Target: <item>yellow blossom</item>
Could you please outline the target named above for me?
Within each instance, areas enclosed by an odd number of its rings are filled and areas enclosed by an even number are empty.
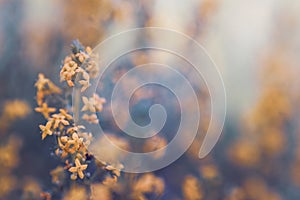
[[[48,121],[50,122],[47,122],[45,126],[43,125],[39,125],[40,130],[41,128],[42,134],[42,139],[43,139],[48,135],[52,135],[53,133],[51,129],[52,123],[53,122]]]
[[[99,121],[96,114],[88,115],[89,114],[84,114],[82,117],[82,119],[86,120],[87,122],[95,124],[99,123]]]
[[[187,176],[186,176],[183,182],[182,189],[183,195],[185,200],[199,200],[203,199],[203,193],[202,188],[199,182],[195,177],[189,175]]]
[[[59,109],[61,115],[62,115],[68,120],[72,120],[73,119],[72,115],[68,114],[66,110],[64,109]]]
[[[96,94],[94,94],[94,100],[95,98],[94,102],[94,106],[96,110],[96,111],[101,112],[103,109],[103,104],[107,102],[106,101],[105,98],[101,98]]]
[[[69,122],[65,119],[66,117],[64,115],[60,114],[53,114],[51,120],[52,121],[54,122],[53,128],[55,129],[59,127],[60,123],[61,124],[65,126],[69,125]]]
[[[81,110],[81,111],[85,111],[96,112],[95,103],[95,99],[91,97],[92,98],[88,98],[84,96],[83,95],[82,100],[84,104],[84,105]]]
[[[81,128],[82,129],[84,129],[86,128],[82,125],[76,125],[78,126],[74,126],[67,129],[67,133],[69,134],[70,133],[79,132]]]
[[[71,60],[68,59],[64,61],[66,61],[66,62],[63,66],[60,72],[60,75],[61,81],[65,81],[64,80],[67,82],[68,86],[73,87],[74,85],[73,80],[76,74],[76,71],[78,67],[77,63]]]
[[[73,137],[66,142],[70,145],[69,146],[73,145],[71,146],[73,147],[68,150],[72,153],[76,153],[74,152],[76,151],[82,146],[83,142],[83,138],[80,138],[77,133],[73,133],[72,136]]]
[[[35,108],[35,111],[40,113],[47,119],[49,118],[49,114],[55,112],[56,110],[55,108],[49,107],[48,107],[47,103],[43,103],[41,107],[39,107]]]
[[[90,83],[90,78],[88,73],[83,70],[82,75],[84,79],[85,80],[81,80],[78,82],[82,85],[81,92],[85,91],[91,84]]]
[[[40,73],[38,75],[38,79],[36,83],[35,82],[35,86],[36,86],[38,90],[42,90],[49,81],[49,79],[45,78],[44,74]]]
[[[80,162],[79,159],[76,158],[75,161],[75,166],[70,168],[69,171],[74,174],[79,176],[80,179],[83,179],[84,178],[84,174],[83,171],[86,170],[88,165],[87,164],[83,164],[83,166]]]

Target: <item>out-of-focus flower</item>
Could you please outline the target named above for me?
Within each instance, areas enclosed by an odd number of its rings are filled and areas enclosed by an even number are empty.
[[[98,199],[105,200],[110,200],[112,199],[112,195],[110,190],[109,187],[106,186],[102,184],[92,184],[90,187],[91,191],[91,195],[90,199],[93,200],[100,200]]]
[[[31,112],[31,109],[28,103],[24,101],[20,100],[12,100],[4,103],[3,109],[2,113],[0,117],[0,130],[5,131],[15,120],[24,118],[25,117]]]
[[[164,155],[165,151],[160,149],[165,148],[163,147],[167,146],[167,142],[165,138],[159,136],[155,136],[153,137],[152,137],[146,141],[143,147],[144,152],[153,152],[159,150],[161,150],[161,152],[156,152],[153,154],[156,159],[160,158]]]
[[[42,105],[43,101],[45,97],[46,96],[52,94],[61,94],[61,89],[56,86],[53,82],[46,78],[45,77],[44,75],[40,73],[38,76],[38,79],[36,83],[35,82],[35,86],[37,89],[36,99],[37,103],[39,106]]]
[[[212,164],[205,164],[207,165],[200,166],[200,172],[203,178],[208,179],[212,179],[216,178],[219,174],[218,170],[216,166]]]
[[[12,191],[13,191],[17,183],[17,181],[15,177],[11,175],[3,175],[5,176],[0,176],[0,197],[4,199],[6,199],[5,197]]]
[[[62,184],[65,178],[65,171],[63,167],[61,166],[59,166],[57,167],[50,172],[50,174],[52,178],[52,183],[59,185]]]
[[[118,151],[117,151],[111,146],[106,145],[108,140],[114,145],[119,147],[120,148],[128,151],[130,150],[130,146],[127,140],[124,139],[111,134],[106,134],[106,135],[93,141],[89,147],[90,151],[94,153],[95,155],[102,155],[102,157],[101,159],[106,162],[112,164],[110,165],[118,166],[121,159],[121,155],[118,154]],[[105,154],[102,153],[104,152]]]
[[[51,200],[52,198],[51,194],[48,192],[41,192],[40,194],[40,198],[44,200]]]
[[[260,161],[261,157],[261,153],[258,144],[249,140],[243,139],[237,141],[229,148],[228,153],[229,157],[231,160],[231,162],[239,166],[246,167],[253,167],[257,165]]]
[[[0,146],[0,172],[2,172],[2,170],[7,172],[17,167],[19,163],[19,150],[21,146],[21,142],[19,138],[12,136],[11,135],[8,139],[8,141],[2,146]]]
[[[26,178],[23,182],[23,192],[22,199],[38,199],[40,196],[41,190],[42,192],[40,184],[35,180],[31,178]]]
[[[94,124],[98,124],[99,122],[99,121],[96,114],[90,114],[92,115],[84,114],[82,117],[83,120],[85,120],[89,123]]]
[[[265,199],[274,200],[281,200],[281,196],[271,190],[265,182],[265,181],[259,178],[255,177],[248,177],[250,178],[246,179],[243,185],[244,190],[247,195],[247,198],[252,199],[257,199],[261,200]]]
[[[230,192],[229,195],[224,199],[226,200],[242,200],[246,199],[246,195],[245,191],[241,188],[235,187],[237,188],[233,188]]]
[[[183,182],[182,186],[182,190],[183,196],[185,200],[200,200],[204,198],[204,196],[202,188],[198,180],[194,177],[189,175],[190,176],[186,176]]]
[[[84,104],[84,105],[81,110],[81,111],[85,111],[96,112],[95,103],[95,99],[91,97],[92,98],[88,98],[84,96],[83,98],[82,96],[82,100]]]
[[[148,193],[153,193],[159,196],[160,195],[162,195],[164,190],[164,181],[160,178],[157,177],[150,173],[142,175],[134,184],[133,187],[133,196],[137,197],[140,199],[145,199],[145,197],[144,195]]]
[[[84,92],[90,85],[90,78],[88,73],[83,70],[82,74],[83,80],[80,80],[79,83],[80,84],[82,85],[81,92]]]
[[[88,199],[88,195],[86,189],[84,187],[74,186],[64,195],[63,200],[86,200]]]
[[[94,101],[95,99],[94,105],[97,112],[101,112],[103,109],[103,104],[107,102],[106,101],[105,98],[101,98],[96,94],[94,94]]]

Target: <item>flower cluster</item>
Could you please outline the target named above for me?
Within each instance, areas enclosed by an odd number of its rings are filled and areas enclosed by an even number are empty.
[[[81,92],[85,91],[90,85],[90,78],[96,78],[96,77],[98,73],[98,69],[94,60],[95,56],[92,52],[91,48],[90,47],[84,48],[78,41],[74,41],[73,44],[73,54],[70,55],[65,58],[60,72],[60,79],[63,83],[64,80],[70,88],[75,86],[75,78],[81,79],[77,82],[80,84],[81,88]]]
[[[50,79],[46,78],[43,74],[39,74],[38,79],[35,85],[37,89],[36,99],[38,107],[35,108],[35,111],[41,113],[46,120],[46,123],[39,125],[41,132],[42,141],[49,136],[55,136],[56,142],[55,155],[59,156],[64,161],[65,165],[64,169],[68,171],[72,180],[83,179],[86,177],[86,171],[88,167],[88,163],[92,162],[92,156],[87,149],[93,138],[92,133],[85,132],[85,126],[76,124],[72,114],[74,110],[65,108],[70,104],[67,97],[62,95],[67,93],[54,84]],[[62,82],[66,82],[67,90],[74,87],[79,88],[83,93],[90,85],[90,79],[96,78],[98,71],[95,62],[91,59],[95,57],[90,47],[84,48],[78,41],[74,41],[72,47],[72,54],[66,57],[63,62],[60,73],[60,79]],[[91,98],[83,97],[83,100],[84,105],[81,110],[87,113],[92,113],[91,115],[85,114],[82,118],[92,123],[99,123],[95,112],[101,112],[106,99],[103,99],[96,94]],[[57,183],[61,182],[61,168],[57,168],[51,172],[54,182]],[[107,171],[113,171],[104,165],[102,168]],[[58,109],[58,105],[64,105]]]
[[[61,89],[42,74],[38,74],[38,79],[35,85],[37,89],[37,94],[36,99],[38,107],[34,108],[36,112],[41,113],[46,120],[44,124],[39,125],[42,141],[50,136],[55,138],[56,144],[54,154],[60,158],[63,162],[65,166],[59,166],[51,171],[52,182],[58,186],[63,187],[68,180],[77,180],[78,185],[74,186],[63,196],[67,199],[81,199],[87,199],[88,193],[87,188],[80,186],[80,183],[91,186],[88,188],[93,199],[111,199],[112,195],[121,195],[127,193],[125,188],[130,188],[130,192],[128,192],[128,198],[137,199],[147,199],[146,196],[150,194],[157,196],[162,195],[164,188],[164,181],[153,174],[147,174],[141,177],[136,181],[127,186],[125,181],[118,181],[121,174],[121,170],[124,166],[117,160],[121,160],[114,151],[107,152],[107,156],[100,161],[95,158],[91,152],[98,151],[103,142],[103,138],[93,141],[93,137],[92,133],[86,131],[85,126],[76,120],[75,109],[79,109],[84,113],[80,117],[84,122],[95,124],[99,123],[96,113],[103,111],[103,106],[107,101],[95,93],[90,97],[86,96],[85,92],[91,85],[90,81],[97,77],[98,70],[94,58],[96,58],[90,47],[84,48],[78,41],[74,41],[72,47],[72,54],[66,57],[62,64],[60,74],[60,79],[66,86],[64,90]],[[145,146],[145,151],[158,149],[164,146],[167,142],[162,138],[156,138]],[[68,99],[71,99],[68,91],[74,89],[80,92],[82,98],[74,97],[82,101],[82,106],[77,105],[72,107]],[[110,140],[125,149],[129,149],[130,146],[128,142],[120,137],[109,135]],[[44,199],[51,199],[52,194],[48,192],[43,192],[40,196]],[[67,174],[71,179],[66,179]],[[152,145],[153,142],[158,145]],[[161,155],[156,156],[161,158]],[[105,197],[104,191],[107,195]]]

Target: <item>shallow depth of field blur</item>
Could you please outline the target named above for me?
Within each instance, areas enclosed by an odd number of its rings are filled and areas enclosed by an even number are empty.
[[[229,0],[164,0],[160,1],[100,0],[67,0],[63,1],[51,0],[29,0],[25,1],[11,0],[0,0],[0,151],[0,199],[63,199],[67,200],[96,199],[104,200],[117,199],[216,200],[220,199],[233,200],[296,200],[300,198],[300,86],[299,82],[300,44],[300,0],[258,0],[247,1]],[[70,171],[62,169],[66,164],[55,154],[56,144],[53,138],[49,137],[42,141],[39,125],[45,124],[45,120],[40,113],[33,111],[37,107],[35,83],[40,72],[61,88],[63,87],[59,77],[62,61],[70,52],[70,45],[76,38],[84,45],[92,48],[107,37],[128,29],[148,26],[165,27],[187,34],[204,46],[219,68],[225,84],[227,96],[227,115],[222,136],[212,152],[204,160],[197,157],[203,136],[199,134],[187,152],[175,162],[160,170],[145,174],[130,174],[121,172],[117,182],[109,184],[103,181],[93,182],[87,180],[89,176],[85,173],[85,180],[70,180]],[[131,66],[147,62],[147,54],[138,52],[129,58],[117,63],[121,68],[110,76],[100,90],[109,93],[112,82]],[[133,100],[137,107],[149,107],[155,97],[155,88],[145,88],[144,92],[140,91]],[[205,89],[198,95],[204,114],[199,129],[206,130],[208,118],[204,109],[209,109],[209,97]],[[117,134],[117,129],[112,121],[107,120],[101,123],[110,132],[114,132],[112,137],[123,146],[130,146],[123,136]],[[162,92],[159,101],[166,105],[170,94]],[[139,113],[134,116],[136,121],[144,117],[143,113]],[[144,149],[156,148],[151,142],[146,144]],[[173,131],[172,121],[165,130]],[[157,145],[165,145],[166,140],[159,140]],[[108,108],[104,104],[103,114],[105,117]]]

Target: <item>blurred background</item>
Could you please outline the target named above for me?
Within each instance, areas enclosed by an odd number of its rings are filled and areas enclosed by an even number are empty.
[[[60,66],[64,57],[69,54],[71,41],[78,38],[83,45],[94,47],[100,42],[109,36],[131,28],[152,26],[170,28],[189,35],[204,46],[219,68],[225,84],[227,95],[227,116],[222,136],[213,151],[204,159],[199,160],[197,156],[202,137],[198,136],[192,146],[179,160],[167,167],[152,174],[164,183],[163,190],[157,195],[144,195],[144,199],[226,199],[230,200],[247,199],[259,200],[266,199],[278,200],[283,199],[295,200],[300,198],[300,154],[299,99],[299,86],[300,18],[299,14],[300,2],[296,0],[255,0],[249,1],[227,0],[190,0],[182,1],[176,0],[152,1],[142,0],[138,1],[126,0],[67,0],[63,1],[53,0],[40,1],[36,0],[0,0],[0,138],[0,199],[42,199],[40,192],[54,193],[53,178],[49,172],[63,163],[53,153],[55,143],[50,139],[42,141],[38,125],[44,123],[44,119],[32,109],[36,108],[34,84],[39,73],[43,73],[59,86]],[[74,187],[69,184],[63,189],[59,190],[58,194],[51,199],[90,199],[90,191],[80,184],[76,186],[78,194],[73,191]],[[122,190],[115,190],[92,199],[122,199]],[[199,98],[204,109],[209,109],[209,100],[206,89],[200,89]],[[142,53],[131,56],[130,64],[144,63],[147,59],[147,55]],[[125,173],[121,180],[122,184],[140,185],[138,174],[133,182],[127,182]],[[146,92],[141,94],[143,98],[136,101],[141,105],[150,103],[144,100],[153,95]],[[201,129],[207,129],[207,119],[201,122]],[[116,130],[107,122],[108,131]],[[161,94],[166,100],[169,94]],[[124,67],[119,70],[129,69]]]

